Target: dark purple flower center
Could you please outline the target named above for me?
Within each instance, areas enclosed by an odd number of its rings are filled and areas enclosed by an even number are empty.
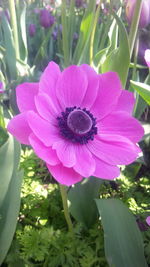
[[[96,120],[93,116],[88,110],[75,107],[69,107],[71,108],[66,108],[65,112],[62,112],[60,117],[57,117],[58,123],[60,130],[61,135],[67,139],[69,139],[74,143],[86,144],[89,140],[93,140],[95,135],[97,134]]]

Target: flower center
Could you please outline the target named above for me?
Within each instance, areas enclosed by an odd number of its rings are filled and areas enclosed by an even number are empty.
[[[88,114],[82,110],[74,109],[68,116],[67,121],[67,125],[71,131],[75,134],[79,135],[83,135],[90,131],[92,126],[92,120]]]
[[[65,139],[69,139],[71,142],[76,143],[84,144],[88,143],[89,140],[93,140],[95,135],[97,134],[96,120],[90,112],[84,108],[85,109],[78,108],[75,106],[76,107],[72,107],[66,108],[65,112],[61,112],[61,116],[57,117],[59,129],[61,134]]]

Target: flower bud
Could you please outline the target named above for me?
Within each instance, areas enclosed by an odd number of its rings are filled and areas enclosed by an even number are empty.
[[[150,22],[150,1],[148,0],[143,0],[142,3],[141,13],[139,23],[139,27],[142,28],[146,27]],[[134,13],[136,2],[138,0],[127,0],[126,5],[126,16],[129,24],[131,24],[131,23]]]
[[[51,15],[48,10],[44,9],[43,8],[40,12],[40,22],[41,26],[45,28],[49,28],[50,27],[54,24],[55,20],[54,16]]]
[[[144,58],[148,67],[150,68],[150,49],[146,49],[145,52]]]
[[[30,37],[33,37],[35,35],[36,29],[36,25],[34,24],[29,24],[28,32],[29,32]]]

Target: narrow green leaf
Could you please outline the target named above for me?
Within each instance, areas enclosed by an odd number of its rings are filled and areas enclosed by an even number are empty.
[[[150,86],[144,83],[132,81],[130,81],[131,83],[131,85],[139,94],[147,103],[149,106],[150,104]]]
[[[11,182],[11,178],[13,173],[14,168],[17,169],[18,167],[20,156],[20,144],[11,136],[9,136],[9,138],[5,144],[0,147],[0,185],[1,183],[0,192],[0,206],[1,206],[6,195],[8,190],[9,184]]]
[[[20,195],[22,178],[23,174],[22,172],[17,172],[15,169],[12,175],[10,184],[2,206],[0,209],[0,230],[1,228],[0,235],[0,265],[1,265],[6,255],[11,244],[16,227],[18,215],[20,207]]]
[[[109,266],[122,267],[146,267],[147,265],[144,255],[144,248],[141,234],[134,217],[127,207],[118,199],[96,199],[97,207],[102,220],[102,224],[104,229],[105,247],[105,253]]]
[[[15,51],[13,38],[11,29],[7,20],[5,16],[3,15],[1,20],[2,26],[3,36],[4,42],[4,46],[6,50],[5,53],[5,57],[7,65],[9,75],[12,80],[16,79],[17,75],[16,64],[16,55]]]
[[[130,59],[129,46],[127,33],[123,23],[119,17],[113,12],[112,13],[113,15],[116,20],[117,23],[119,28],[119,46],[118,48],[113,50],[108,56],[102,66],[102,71],[103,73],[109,71],[114,71],[118,73],[122,82],[122,85],[125,86],[128,73],[129,66],[130,62]]]
[[[93,177],[89,177],[91,178],[85,179],[80,183],[77,184],[69,190],[68,197],[69,203],[70,201],[70,206],[69,208],[72,215],[78,222],[82,222],[86,227],[90,227],[95,221],[98,215],[94,199],[99,196],[99,190],[100,186],[103,182],[103,180]]]
[[[74,54],[73,59],[73,63],[76,64],[80,64],[82,61],[83,56],[84,58],[84,53],[86,53],[87,46],[89,43],[90,36],[93,28],[93,24],[95,12],[95,8],[96,2],[95,0],[91,1],[89,1],[89,2],[82,20],[81,23],[80,28],[80,32],[78,41]]]
[[[24,6],[20,16],[20,29],[21,35],[20,33],[21,38],[20,45],[20,57],[23,61],[27,63],[27,57],[28,53],[27,46],[27,42],[26,27],[26,6],[24,3]]]
[[[0,168],[1,172],[0,181],[1,186],[0,189],[0,265],[1,265],[7,253],[12,241],[16,226],[20,205],[20,196],[22,177],[22,172],[18,172],[19,161],[20,157],[20,144],[15,141],[11,135],[8,140],[0,149]]]
[[[6,131],[3,127],[0,126],[0,147],[7,141],[8,137],[8,135]],[[1,156],[1,152],[0,154]]]
[[[68,66],[70,61],[69,60],[69,49],[68,34],[68,28],[69,28],[67,23],[66,10],[66,0],[62,0],[61,9],[61,13],[62,29],[63,27],[62,34],[63,48],[64,58],[64,62],[66,68]]]

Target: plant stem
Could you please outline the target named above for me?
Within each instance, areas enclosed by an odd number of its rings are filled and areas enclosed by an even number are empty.
[[[64,211],[65,218],[68,226],[69,231],[74,235],[73,226],[70,216],[68,207],[67,198],[67,187],[63,185],[59,184],[60,188],[60,189],[62,200]]]
[[[135,8],[133,18],[131,25],[130,31],[129,34],[129,39],[130,55],[130,59],[132,56],[133,50],[136,37],[138,29],[139,22],[142,6],[142,0],[137,0],[135,6]]]
[[[11,18],[11,23],[13,31],[14,41],[16,53],[16,58],[18,59],[20,58],[19,43],[18,35],[17,20],[16,13],[15,4],[14,0],[9,0],[9,7]]]

